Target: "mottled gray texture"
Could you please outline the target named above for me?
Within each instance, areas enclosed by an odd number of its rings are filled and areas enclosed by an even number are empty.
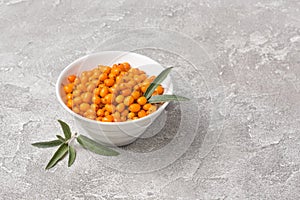
[[[1,0],[0,5],[0,86],[2,93],[0,97],[1,106],[0,119],[1,123],[0,154],[0,199],[178,199],[300,199],[300,66],[300,2],[295,0],[280,1],[266,0],[240,1],[236,0],[220,1],[139,1],[79,1],[65,0],[43,1],[21,0]],[[167,66],[172,65],[178,66],[171,75],[176,82],[175,92],[194,98],[189,104],[170,104],[167,115],[161,117],[147,132],[145,136],[134,143],[121,149],[122,153],[119,158],[103,158],[78,148],[78,157],[71,169],[66,167],[68,162],[64,161],[50,171],[43,170],[53,151],[34,149],[29,143],[52,138],[60,131],[56,119],[60,118],[70,123],[74,129],[79,131],[73,119],[62,108],[55,98],[55,82],[61,70],[75,59],[86,54],[108,49],[113,50],[129,50],[147,55]],[[157,150],[164,150],[159,157],[151,155]]]

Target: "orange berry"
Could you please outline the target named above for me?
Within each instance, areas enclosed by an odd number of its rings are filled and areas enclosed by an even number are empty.
[[[96,120],[98,121],[102,121],[102,117],[97,117]]]
[[[138,112],[141,108],[141,106],[139,104],[135,103],[133,105],[132,103],[129,107],[129,110],[132,112]]]
[[[153,105],[152,104],[148,111],[149,113],[150,114],[156,111],[157,110],[157,106]]]
[[[113,117],[114,116],[108,115],[102,118],[102,122],[112,122],[114,120]]]
[[[129,71],[131,67],[129,63],[125,62],[123,63],[124,69],[125,71]]]
[[[104,116],[106,116],[110,115],[110,112],[106,111],[104,112]]]
[[[91,104],[90,108],[94,111],[96,112],[98,110],[99,106],[100,105],[95,104]]]
[[[132,96],[128,96],[124,99],[124,103],[126,106],[130,106],[134,101],[133,97]]]
[[[71,100],[73,97],[74,96],[70,93],[69,92],[66,96],[67,100]]]
[[[70,98],[67,102],[67,106],[70,108],[74,107],[73,106],[73,102]]]
[[[115,82],[114,79],[110,79],[112,78],[104,80],[105,85],[109,87],[115,84],[113,83]]]
[[[118,76],[120,72],[120,69],[118,68],[113,68],[111,71],[111,73],[115,75],[116,76]]]
[[[92,98],[92,102],[95,104],[100,104],[101,103],[101,99],[98,95],[94,95]]]
[[[111,104],[112,103],[113,95],[114,94],[109,93],[111,94],[108,94],[104,97],[106,104]]]
[[[95,88],[93,92],[95,96],[96,95],[99,95],[100,93],[100,89],[99,88]]]
[[[148,111],[152,105],[149,103],[148,103],[144,105],[143,108],[144,110]]]
[[[141,98],[140,96],[137,100],[137,103],[142,106],[146,104],[147,103],[147,99],[143,96]]]
[[[103,87],[100,92],[100,96],[103,97],[105,97],[106,96],[108,92],[108,88],[107,87]]]
[[[131,112],[130,113],[129,112],[127,116],[128,118],[129,119],[133,119],[135,117],[135,113]]]
[[[161,95],[162,93],[163,95],[164,89],[160,84],[155,90],[157,93]]]
[[[138,117],[141,118],[146,116],[146,111],[144,110],[140,110],[138,113]]]
[[[102,116],[100,117],[104,116],[104,111],[101,109],[100,108],[97,112],[97,116]]]
[[[109,113],[113,113],[115,110],[115,106],[111,104],[106,104],[105,107],[106,111],[111,112]]]
[[[106,80],[108,76],[107,75],[106,73],[102,73],[99,77],[99,80],[102,81]]]
[[[135,99],[138,99],[140,96],[140,92],[136,91],[132,92],[131,96]]]
[[[68,76],[68,80],[71,84],[72,83],[75,81],[76,76],[75,75],[72,75]]]
[[[116,75],[112,73],[110,73],[108,77],[110,78],[108,79],[113,79],[113,81],[116,77]]]
[[[66,94],[69,93],[71,93],[73,90],[73,84],[71,83],[69,84],[68,84],[64,86],[64,90]]]

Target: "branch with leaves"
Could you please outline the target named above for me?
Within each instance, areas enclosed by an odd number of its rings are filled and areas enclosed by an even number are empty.
[[[68,166],[69,167],[73,164],[76,158],[76,151],[73,144],[75,139],[76,139],[79,144],[84,148],[97,154],[107,156],[116,156],[120,154],[118,152],[114,150],[104,146],[87,137],[83,135],[72,134],[69,125],[64,122],[60,120],[57,120],[60,124],[64,134],[64,138],[60,135],[56,135],[57,139],[56,140],[41,142],[33,143],[32,145],[39,148],[47,148],[59,146],[59,147],[50,160],[45,169],[49,169],[53,167],[68,154],[69,155]]]

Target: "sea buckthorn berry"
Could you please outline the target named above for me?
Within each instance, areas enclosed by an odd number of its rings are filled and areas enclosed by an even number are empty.
[[[96,112],[98,110],[99,106],[96,104],[91,104],[90,108],[94,111]]]
[[[138,112],[141,108],[141,106],[139,104],[135,103],[133,105],[132,103],[129,107],[129,110],[132,112]]]
[[[156,111],[157,109],[158,108],[154,105],[151,105],[151,106],[148,111],[149,113],[150,114]]]
[[[106,80],[108,77],[106,73],[103,73],[99,76],[99,80],[102,81]]]
[[[100,108],[97,112],[97,116],[102,116],[100,117],[104,116],[104,111],[101,109]]]
[[[107,66],[106,66],[103,72],[107,74],[109,74],[111,70],[111,68]]]
[[[119,104],[123,102],[124,100],[124,96],[122,95],[118,95],[115,99],[115,101]]]
[[[105,101],[107,104],[111,104],[113,100],[113,94],[109,93],[111,94],[108,94],[104,97]]]
[[[120,71],[120,69],[116,67],[117,68],[113,68],[111,71],[111,73],[117,76],[119,75]]]
[[[156,91],[154,91],[151,96],[159,95],[158,94],[158,92]]]
[[[114,94],[114,92],[115,94],[117,90],[116,87],[113,86],[108,89],[109,92]]]
[[[96,95],[99,95],[100,93],[100,89],[99,88],[95,88],[93,92],[95,96]]]
[[[73,101],[71,99],[67,101],[67,106],[70,108],[74,107],[73,106]]]
[[[106,116],[110,115],[110,112],[106,111],[104,112],[104,116]]]
[[[147,83],[145,84],[141,87],[141,91],[144,93],[145,93],[150,84],[151,83]]]
[[[129,96],[131,94],[131,90],[129,89],[126,89],[122,90],[121,94],[124,96]]]
[[[102,117],[97,117],[96,120],[98,121],[102,121]]]
[[[64,89],[65,93],[71,93],[73,90],[73,84],[71,83],[66,85],[65,84]]]
[[[138,113],[138,117],[141,118],[146,116],[146,111],[144,110],[140,110]]]
[[[133,117],[133,121],[134,120],[140,119],[137,117]]]
[[[116,77],[116,75],[111,72],[108,76],[109,79],[113,79],[113,81]]]
[[[100,96],[103,97],[105,97],[108,93],[108,88],[107,87],[103,87],[100,92]]]
[[[152,105],[149,103],[148,103],[144,105],[143,108],[144,110],[148,111]]]
[[[120,64],[119,62],[118,67],[120,70],[120,71],[124,71],[125,69],[123,64],[121,62]]]
[[[102,118],[102,122],[112,122],[113,121],[113,117],[114,116],[108,115]]]
[[[75,97],[73,100],[74,105],[78,105],[82,103],[82,101],[81,97]]]
[[[132,96],[128,96],[124,99],[124,103],[126,106],[130,106],[134,101],[133,97]]]
[[[87,111],[90,107],[91,106],[87,103],[81,103],[79,107],[80,111],[84,111],[83,112]]]
[[[140,96],[140,92],[136,91],[133,91],[131,95],[134,99],[138,99]]]
[[[95,104],[100,104],[101,102],[101,98],[99,96],[95,95],[92,97],[92,102]]]
[[[105,80],[104,81],[105,85],[109,87],[115,84],[113,83],[115,82],[114,79],[107,79]]]
[[[125,71],[129,71],[131,67],[129,63],[125,62],[123,63],[124,69]]]
[[[83,94],[82,97],[82,101],[86,103],[90,103],[92,99],[93,95],[91,92],[87,92]]]
[[[106,111],[111,112],[109,113],[113,113],[115,110],[115,106],[111,104],[106,104],[105,107]]]
[[[137,103],[142,106],[146,104],[147,103],[147,99],[143,96],[141,98],[140,96],[137,100]]]
[[[133,119],[135,117],[135,113],[131,112],[130,113],[129,112],[127,116],[128,118],[129,119]]]
[[[164,89],[160,84],[155,90],[157,93],[161,95],[162,93],[163,95]]]
[[[72,75],[68,76],[68,80],[71,84],[72,83],[75,81],[76,76],[75,75]]]
[[[121,113],[122,112],[125,110],[125,104],[123,103],[121,103],[116,106],[116,110]]]
[[[68,100],[71,100],[73,97],[74,96],[70,93],[69,92],[66,96],[67,101]]]

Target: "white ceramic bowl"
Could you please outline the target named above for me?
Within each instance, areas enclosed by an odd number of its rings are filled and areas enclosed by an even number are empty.
[[[146,129],[164,110],[168,103],[164,103],[157,111],[145,117],[135,120],[123,122],[101,122],[85,118],[75,113],[65,105],[63,98],[65,94],[63,90],[63,85],[67,83],[67,77],[72,74],[79,75],[81,72],[92,69],[99,65],[106,65],[111,66],[116,63],[127,62],[134,68],[138,68],[145,71],[148,76],[155,75],[157,76],[164,68],[160,64],[148,57],[136,53],[116,51],[104,51],[79,58],[66,67],[60,74],[56,84],[56,93],[58,100],[65,110],[67,110],[75,119],[77,124],[81,126],[86,132],[89,135],[94,139],[103,144],[120,146],[129,144],[136,140]],[[173,89],[170,77],[167,77],[162,84],[165,89],[165,94],[171,94]]]

